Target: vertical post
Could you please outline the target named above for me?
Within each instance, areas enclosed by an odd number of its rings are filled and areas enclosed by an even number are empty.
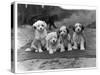
[[[44,5],[42,5],[42,8],[44,8]]]
[[[29,7],[27,6],[29,5],[25,4],[25,8]]]

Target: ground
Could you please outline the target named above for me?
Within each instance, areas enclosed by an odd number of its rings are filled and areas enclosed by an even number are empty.
[[[18,39],[17,37],[18,41],[18,61],[17,59],[18,63],[17,64],[19,72],[20,71],[25,71],[40,70],[59,69],[70,68],[74,68],[95,67],[96,65],[96,31],[95,29],[91,29],[89,28],[85,29],[86,45],[86,49],[85,51],[77,50],[73,50],[69,52],[68,51],[62,52],[63,53],[57,52],[55,53],[50,55],[47,51],[45,51],[42,53],[36,53],[32,51],[30,52],[25,52],[25,49],[29,47],[30,47],[31,42],[34,37],[34,32],[30,26],[26,26],[24,27],[18,28]]]

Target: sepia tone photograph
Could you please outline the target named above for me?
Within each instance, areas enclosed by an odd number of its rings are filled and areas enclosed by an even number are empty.
[[[18,72],[35,71],[55,70],[68,69],[85,68],[89,68],[96,67],[96,9],[77,9],[70,8],[68,9],[61,6],[46,5],[34,4],[23,4],[19,3],[18,5],[17,3],[17,39],[17,53],[14,54],[17,54],[17,70]]]

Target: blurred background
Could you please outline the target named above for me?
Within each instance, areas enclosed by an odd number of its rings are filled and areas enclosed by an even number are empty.
[[[26,24],[30,25],[31,18],[37,16],[41,15],[44,16],[54,16],[55,14],[55,18],[54,20],[56,25],[58,25],[58,26],[63,24],[66,25],[72,25],[76,23],[77,22],[79,22],[85,25],[89,25],[86,27],[90,27],[95,28],[96,26],[96,10],[85,10],[81,9],[83,10],[79,9],[78,10],[72,9],[63,9],[62,7],[58,6],[53,6],[43,5],[45,6],[41,5],[37,5],[25,4],[18,4],[18,26],[24,25],[28,25]]]

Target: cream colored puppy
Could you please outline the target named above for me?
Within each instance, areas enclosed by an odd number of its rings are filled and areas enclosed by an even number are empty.
[[[58,37],[57,32],[51,32],[50,34],[49,32],[46,38],[46,47],[48,52],[49,50],[49,54],[53,54],[55,51],[56,53],[56,51],[60,46],[59,38]]]
[[[61,52],[65,51],[65,48],[69,49],[67,50],[70,51],[72,50],[71,40],[71,36],[70,36],[68,28],[65,26],[61,26],[59,30],[60,39],[61,47]]]
[[[74,32],[73,33],[73,40],[72,38],[73,42],[73,45],[74,43],[73,48],[74,49],[78,49],[79,46],[80,48],[80,50],[85,50],[85,44],[86,40],[85,42],[84,31],[83,33],[84,28],[82,24],[78,23],[77,22],[73,28]]]
[[[33,25],[33,27],[35,30],[34,34],[35,32],[35,36],[32,43],[31,44],[31,48],[26,49],[26,51],[31,51],[32,48],[36,49],[35,50],[35,52],[43,52],[42,47],[43,46],[47,45],[46,44],[46,39],[45,39],[47,35],[47,29],[46,31],[47,23],[46,25],[45,21],[40,20],[36,21]]]

